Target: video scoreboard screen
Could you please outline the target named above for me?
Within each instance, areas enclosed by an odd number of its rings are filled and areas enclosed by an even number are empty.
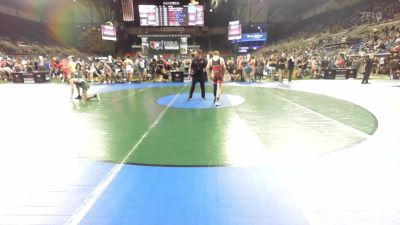
[[[154,5],[139,5],[139,9],[140,25],[143,26],[204,26],[204,9],[203,5],[188,5],[180,6],[164,5],[160,6]]]

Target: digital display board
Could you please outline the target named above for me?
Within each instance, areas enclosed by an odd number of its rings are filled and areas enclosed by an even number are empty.
[[[262,47],[260,46],[242,46],[238,48],[238,53],[248,53],[256,50]]]
[[[116,29],[114,26],[105,25],[101,25],[102,37],[103,40],[110,40],[115,41],[117,40]]]
[[[267,34],[266,32],[262,32],[260,33],[246,33],[242,34],[240,39],[236,40],[232,41],[236,43],[247,42],[263,42],[267,41]]]
[[[155,5],[139,5],[140,26],[204,26],[204,9],[203,5],[186,5],[182,6],[166,5],[159,6]]]
[[[240,21],[231,21],[230,23],[229,21],[228,34],[228,40],[237,40],[241,39],[242,35],[242,31]]]

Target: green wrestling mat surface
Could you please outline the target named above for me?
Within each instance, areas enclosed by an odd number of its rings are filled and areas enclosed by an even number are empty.
[[[223,93],[242,97],[246,101],[239,105],[223,108],[188,109],[158,105],[156,100],[167,95],[188,96],[189,86],[176,87],[150,88],[104,93],[100,102],[74,102],[72,109],[82,123],[87,124],[87,131],[82,131],[84,138],[80,139],[80,157],[119,163],[171,166],[218,166],[263,164],[268,157],[275,154],[286,154],[296,156],[300,154],[326,154],[352,146],[365,140],[377,129],[376,118],[366,110],[352,103],[325,96],[281,89],[238,86],[225,86]],[[207,86],[207,91],[211,93],[211,88]],[[212,99],[206,100],[212,103]]]

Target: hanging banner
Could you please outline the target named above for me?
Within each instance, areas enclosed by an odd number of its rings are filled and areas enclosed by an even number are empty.
[[[131,22],[134,21],[134,7],[133,0],[121,0],[122,6],[123,20],[127,22]]]

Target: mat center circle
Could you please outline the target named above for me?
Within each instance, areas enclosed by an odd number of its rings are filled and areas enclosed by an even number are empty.
[[[189,97],[187,93],[183,94],[169,95],[157,99],[157,104],[164,106],[168,106],[173,108],[194,109],[210,109],[230,107],[236,106],[244,103],[245,99],[241,96],[229,94],[223,94],[220,99],[220,105],[216,106],[214,102],[214,95],[211,93],[206,93],[205,100],[202,97],[200,93],[194,93],[192,99],[189,100],[188,97]]]

